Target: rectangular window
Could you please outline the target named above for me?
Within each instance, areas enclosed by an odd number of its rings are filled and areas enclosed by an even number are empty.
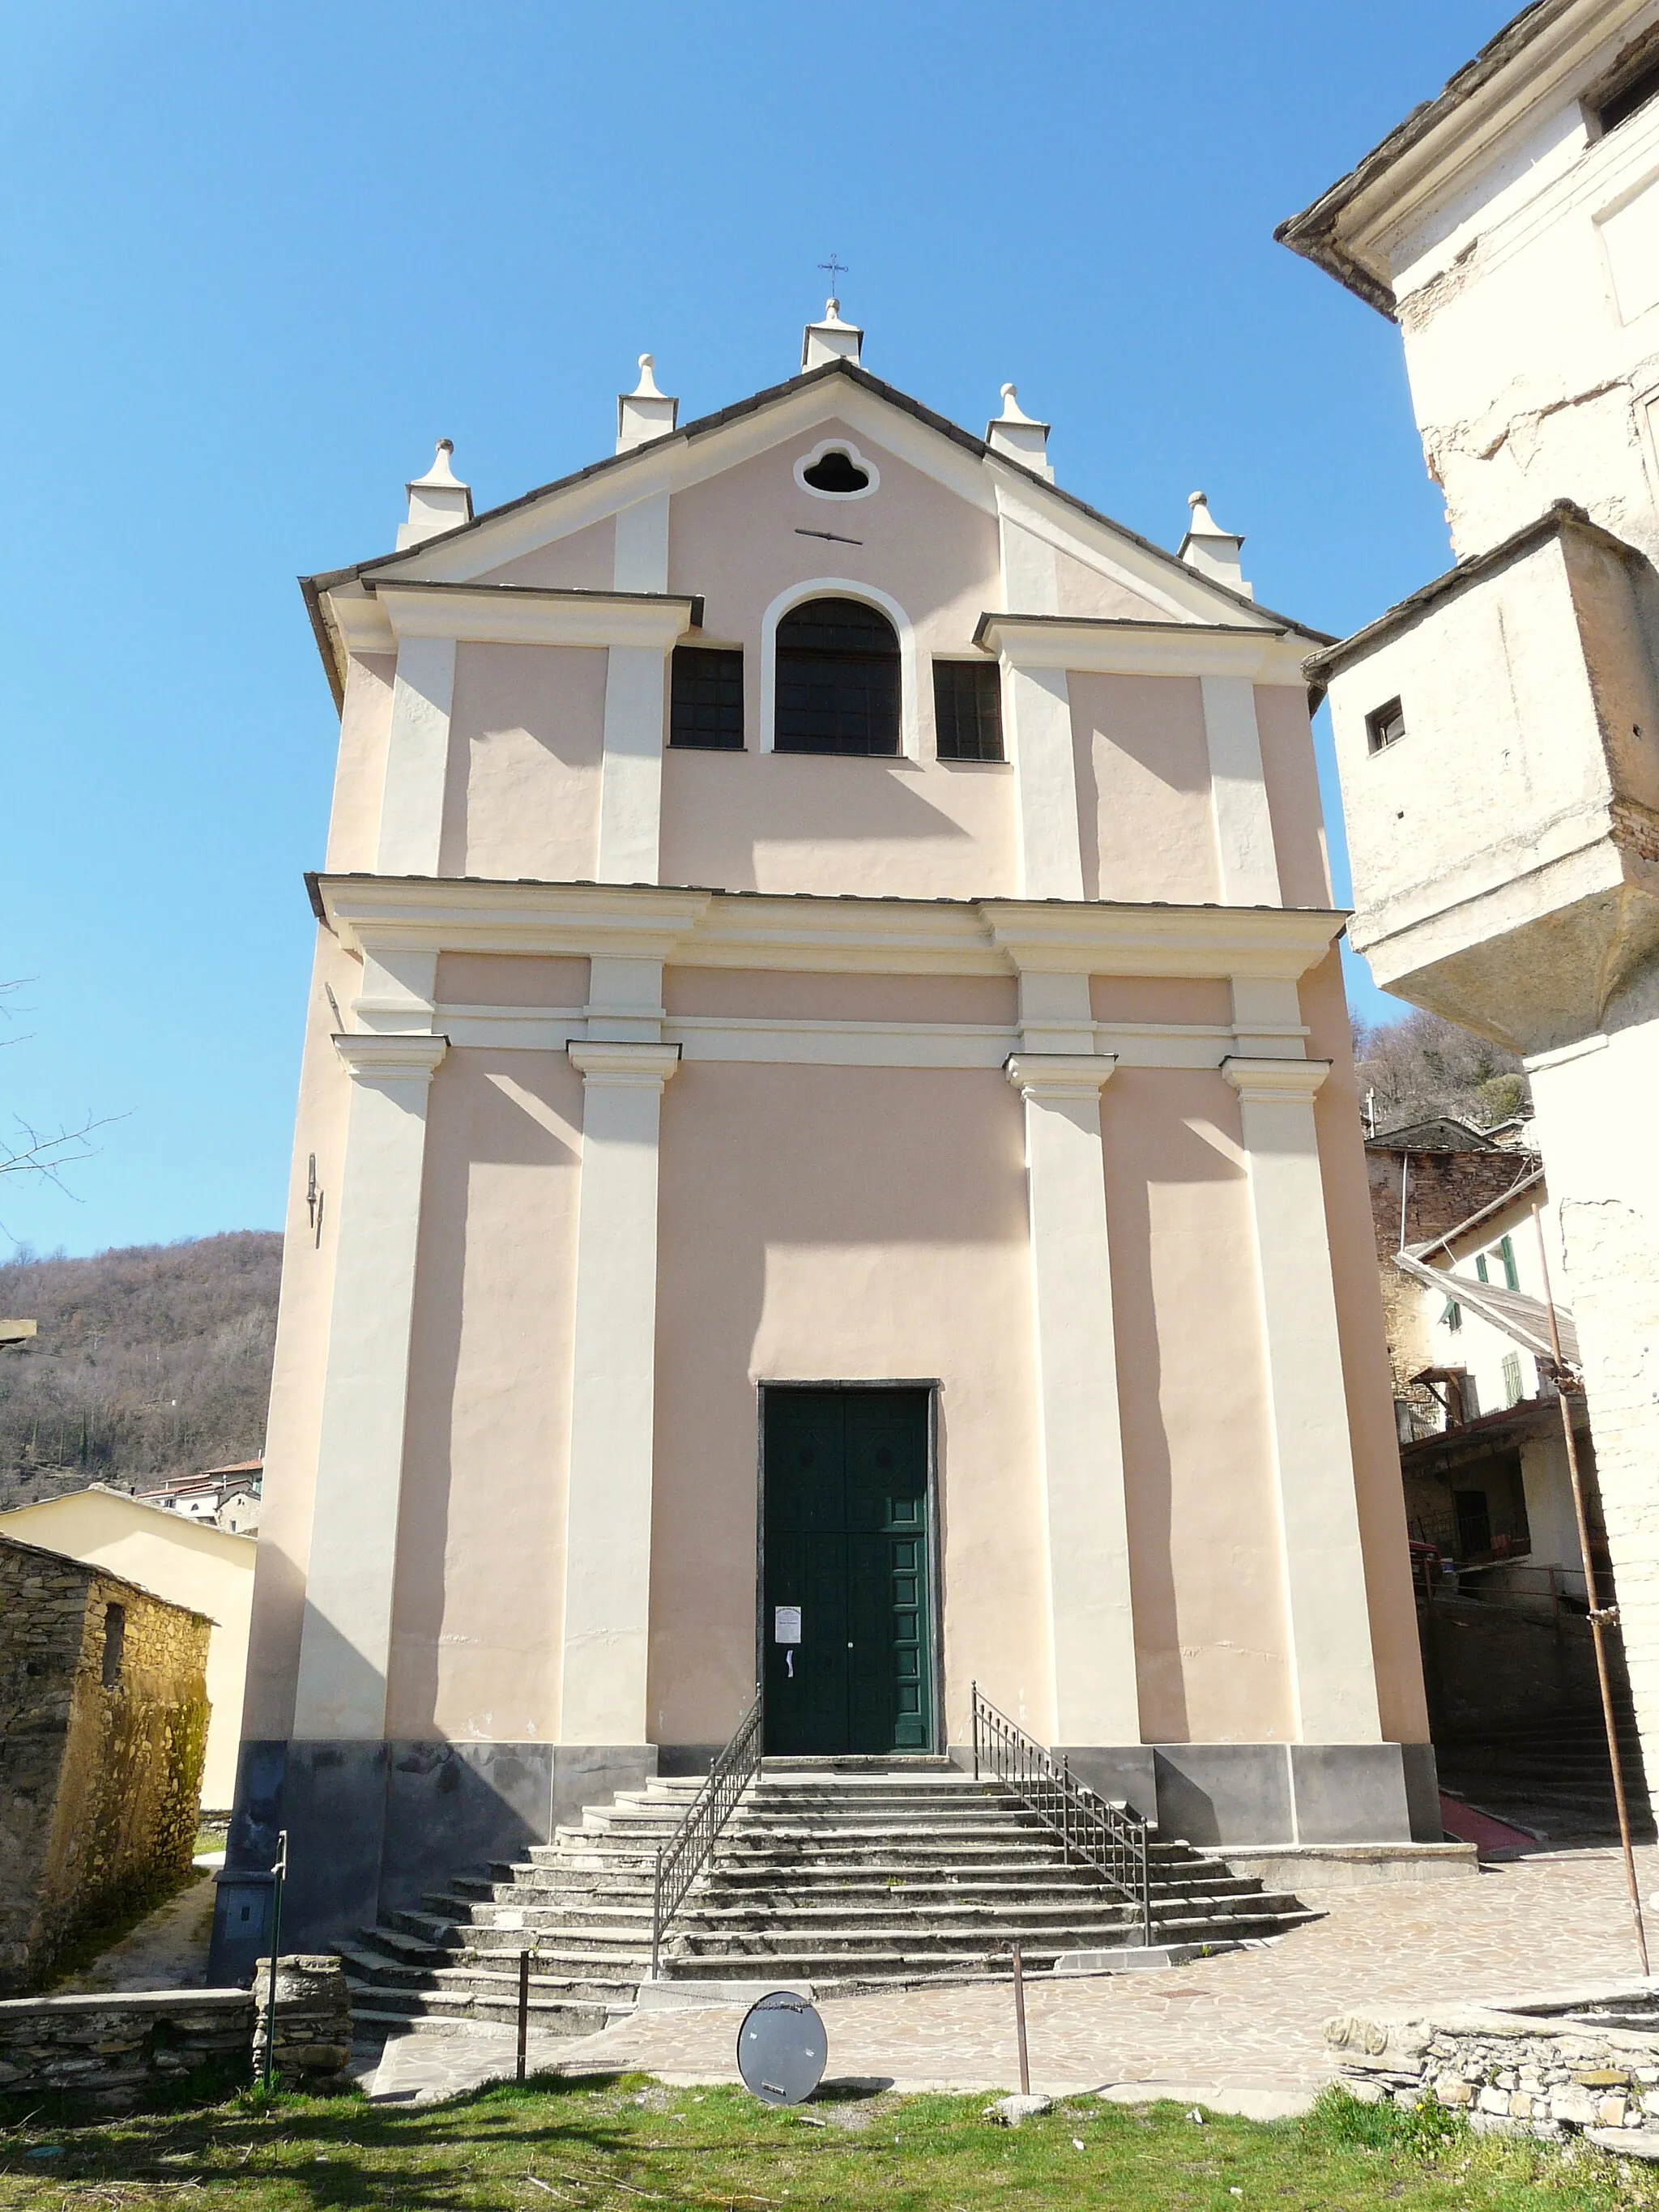
[[[1395,698],[1366,715],[1365,724],[1369,752],[1375,754],[1399,740],[1405,733],[1406,727],[1401,699]]]
[[[696,647],[676,647],[672,655],[671,685],[670,744],[678,749],[744,750],[744,672],[742,651]]]
[[[1500,1241],[1498,1249],[1498,1256],[1501,1262],[1507,1287],[1512,1291],[1519,1291],[1518,1272],[1510,1237],[1506,1234]]]
[[[115,1689],[120,1684],[125,1638],[125,1610],[123,1605],[112,1603],[106,1607],[100,1676],[104,1689]]]
[[[1511,1352],[1504,1355],[1502,1364],[1505,1407],[1511,1407],[1519,1402],[1522,1395],[1522,1387],[1520,1356],[1518,1352]]]
[[[1462,1326],[1462,1316],[1461,1306],[1455,1301],[1448,1300],[1442,1316],[1442,1323],[1449,1331],[1455,1332],[1460,1330]]]
[[[937,660],[933,664],[938,757],[944,760],[1000,762],[1005,758],[1000,715],[1000,669],[994,661],[961,662]]]

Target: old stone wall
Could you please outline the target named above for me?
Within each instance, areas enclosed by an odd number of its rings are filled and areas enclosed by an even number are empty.
[[[304,2087],[323,2094],[343,2080],[350,2053],[352,2023],[350,1996],[339,1957],[325,1954],[283,1954],[277,1959],[272,2071],[282,2087]],[[270,1960],[268,1955],[256,1962],[252,1990],[257,2008],[253,2033],[252,2060],[256,2074],[263,2079],[270,2021]]]
[[[1505,1149],[1453,1152],[1391,1150],[1380,1144],[1367,1144],[1366,1153],[1376,1251],[1380,1261],[1390,1258],[1397,1250],[1441,1237],[1479,1211],[1502,1198],[1539,1164],[1536,1154]],[[1402,1179],[1406,1185],[1405,1232],[1401,1238],[1401,1199]]]
[[[0,1993],[41,1986],[67,1945],[81,1932],[163,1895],[190,1871],[208,1720],[205,1669],[210,1622],[112,1574],[9,1538],[0,1538]]]
[[[128,2109],[156,2089],[214,2062],[240,2070],[249,2062],[255,2010],[252,1995],[244,1991],[212,1990],[38,1997],[0,2002],[0,2098],[57,2094],[84,2095],[102,2110]]]
[[[1397,1250],[1443,1237],[1482,1208],[1502,1198],[1537,1166],[1537,1155],[1516,1150],[1401,1151],[1368,1143],[1366,1152],[1375,1239],[1395,1395],[1413,1404],[1430,1429],[1438,1425],[1438,1411],[1429,1391],[1409,1380],[1431,1361],[1423,1290],[1392,1264]],[[1401,1213],[1402,1182],[1405,1194],[1403,1239]]]
[[[1476,2008],[1431,2019],[1377,2020],[1341,2014],[1325,2022],[1325,2039],[1350,2093],[1369,2102],[1391,2101],[1411,2108],[1428,2102],[1465,2115],[1478,2130],[1559,2141],[1579,2133],[1611,2148],[1659,2128],[1659,2033],[1622,2033],[1578,2016],[1586,2011],[1638,2014],[1651,2003],[1644,1991],[1622,2005],[1617,1996],[1577,2008],[1565,2020]]]

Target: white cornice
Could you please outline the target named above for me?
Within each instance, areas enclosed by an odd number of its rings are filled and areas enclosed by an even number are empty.
[[[678,1070],[681,1056],[679,1045],[643,1042],[572,1041],[568,1048],[569,1059],[588,1084],[598,1083],[610,1088],[660,1089]]]
[[[1235,676],[1262,683],[1305,686],[1301,664],[1306,639],[1279,629],[1226,625],[988,613],[981,615],[975,636],[1013,667],[1056,669],[1085,673]]]
[[[1332,1066],[1330,1060],[1230,1056],[1223,1060],[1219,1069],[1224,1079],[1247,1101],[1278,1103],[1286,1099],[1310,1101],[1324,1084]]]
[[[1023,1097],[1040,1103],[1065,1103],[1097,1097],[1118,1065],[1115,1056],[1020,1053],[1010,1056],[1004,1067],[1006,1076]]]
[[[1237,976],[1295,981],[1319,963],[1342,929],[1344,915],[1324,909],[1076,904],[987,900],[980,905],[991,939],[1017,971],[1152,975]]]
[[[665,650],[690,629],[693,602],[689,597],[492,585],[434,585],[387,579],[373,586],[397,638],[422,637],[543,646],[636,647]]]
[[[339,1057],[355,1078],[371,1081],[387,1079],[429,1080],[449,1048],[450,1039],[445,1035],[395,1033],[335,1033],[332,1041]]]
[[[385,606],[361,586],[354,583],[325,594],[325,604],[347,652],[358,654],[395,653],[398,641]]]
[[[326,922],[349,950],[376,947],[665,960],[706,910],[712,895],[705,891],[580,884],[501,883],[460,879],[349,876],[318,878],[317,889]]]
[[[1298,979],[1323,957],[1344,924],[1342,913],[1319,909],[988,900],[957,902],[889,898],[773,896],[652,887],[324,875],[315,884],[325,923],[349,949],[385,954],[416,949],[653,959],[680,966],[889,974],[1007,975],[1029,969],[1056,973]]]

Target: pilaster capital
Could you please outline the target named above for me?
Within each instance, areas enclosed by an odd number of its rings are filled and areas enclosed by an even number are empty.
[[[572,1040],[568,1046],[569,1060],[583,1076],[585,1087],[598,1084],[608,1088],[659,1090],[675,1074],[680,1061],[681,1048],[678,1044]]]
[[[1003,1064],[1007,1080],[1030,1102],[1060,1103],[1081,1098],[1096,1097],[1116,1069],[1116,1054],[1088,1054],[1015,1053]]]
[[[356,1080],[410,1079],[428,1082],[450,1048],[448,1036],[439,1033],[334,1033],[332,1041],[338,1055]]]
[[[1220,1062],[1220,1073],[1244,1101],[1250,1103],[1278,1102],[1300,1100],[1310,1103],[1328,1076],[1332,1064],[1328,1060],[1316,1060],[1229,1055]]]

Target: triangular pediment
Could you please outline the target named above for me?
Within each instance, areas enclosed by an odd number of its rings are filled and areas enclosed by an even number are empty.
[[[1171,554],[990,448],[986,443],[850,362],[835,362],[492,509],[465,526],[412,548],[310,580],[310,592],[374,587],[378,582],[583,584],[609,544],[617,514],[664,492],[682,493],[831,423],[871,442],[988,518],[1027,534],[1098,582],[1103,609],[1167,621],[1282,629],[1301,628],[1188,567]]]

